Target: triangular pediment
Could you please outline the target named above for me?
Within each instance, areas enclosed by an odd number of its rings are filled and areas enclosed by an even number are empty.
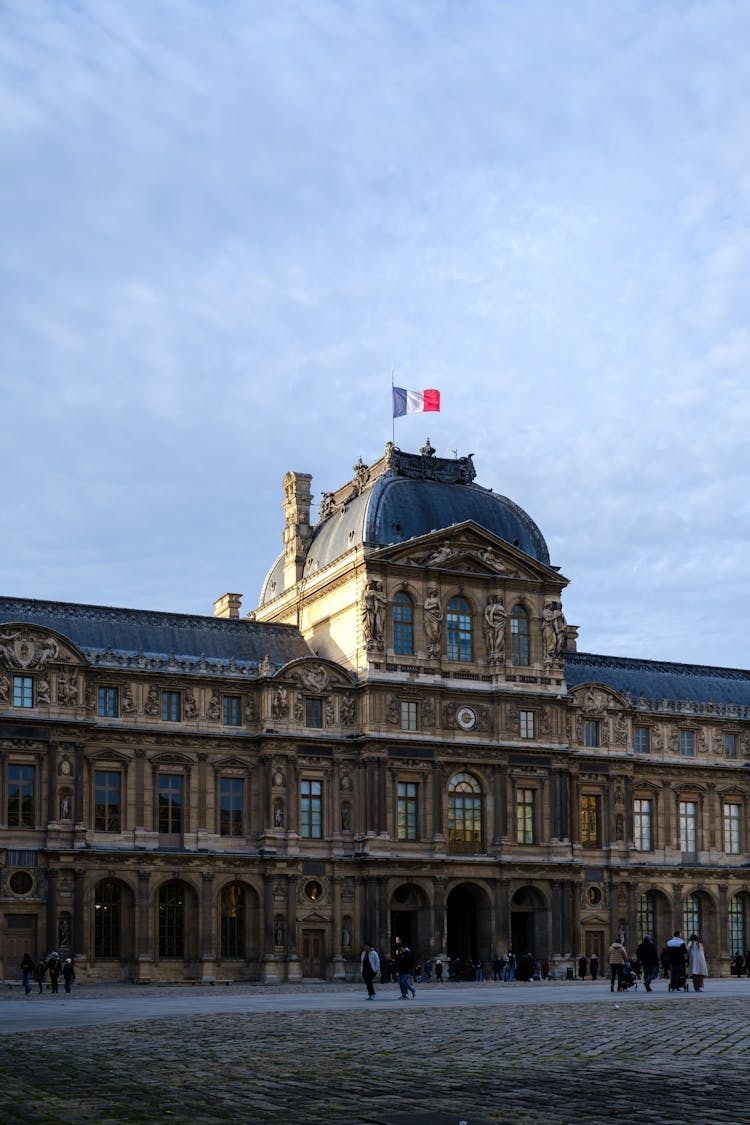
[[[10,668],[16,668],[26,670],[39,670],[51,665],[83,665],[88,663],[80,650],[68,640],[57,633],[37,626],[24,623],[8,623],[0,626],[0,665]]]
[[[554,569],[544,565],[508,543],[492,535],[473,522],[469,521],[369,553],[368,560],[386,561],[425,569],[464,574],[468,573],[487,577],[549,582],[553,580],[557,586],[567,585],[567,580]]]

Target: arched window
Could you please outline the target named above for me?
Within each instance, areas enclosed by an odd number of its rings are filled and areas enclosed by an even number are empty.
[[[745,906],[743,898],[739,895],[732,897],[729,904],[728,919],[728,953],[733,956],[739,953],[743,954],[747,947],[746,942]]]
[[[639,936],[649,935],[653,940],[656,933],[656,895],[652,892],[647,892],[640,895],[638,901],[636,924],[636,929]]]
[[[701,902],[700,897],[697,893],[693,893],[685,898],[683,904],[683,935],[686,942],[691,934],[701,935],[702,925],[701,926],[702,919]]]
[[[469,773],[458,773],[451,778],[448,787],[448,842],[451,851],[474,853],[481,851],[482,839],[482,818],[483,804],[481,788],[477,780]]]
[[[245,958],[245,889],[240,885],[235,883],[223,888],[221,896],[221,915],[220,920],[221,942],[221,958]]]
[[[413,602],[409,595],[403,592],[399,592],[394,596],[392,610],[393,646],[394,654],[405,655],[412,655],[414,651],[413,622],[414,618]]]
[[[470,606],[463,597],[455,597],[448,603],[446,618],[446,659],[469,663],[472,659],[472,618]]]
[[[511,613],[511,659],[513,665],[527,666],[530,662],[529,657],[529,620],[528,613],[522,605],[515,605]]]
[[[95,897],[94,924],[94,944],[95,958],[99,959],[110,958],[121,959],[122,888],[120,884],[113,880],[108,880],[96,886]]]
[[[184,958],[185,942],[185,898],[184,889],[180,883],[172,882],[161,887],[159,894],[159,957],[164,958],[175,958],[180,959]]]

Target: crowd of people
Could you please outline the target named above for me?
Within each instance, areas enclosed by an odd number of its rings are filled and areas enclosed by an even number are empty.
[[[45,981],[48,981],[48,990],[53,994],[59,994],[59,977],[63,978],[65,992],[70,994],[75,975],[73,960],[69,957],[64,958],[55,950],[35,963],[30,954],[25,952],[21,962],[21,975],[26,996],[31,995],[34,981],[38,986],[38,994],[43,994]]]
[[[676,930],[659,952],[650,935],[645,935],[631,958],[622,941],[617,937],[610,945],[607,959],[610,972],[610,991],[622,992],[642,980],[647,991],[652,991],[653,984],[659,977],[669,981],[669,991],[687,990],[689,978],[695,992],[703,992],[708,970],[704,948],[697,933],[691,934],[686,944],[680,931]],[[579,976],[585,976],[585,964],[581,972],[583,957],[579,963]]]

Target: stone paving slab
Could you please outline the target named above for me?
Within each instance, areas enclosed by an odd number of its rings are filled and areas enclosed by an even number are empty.
[[[743,993],[717,982],[712,995],[626,994],[619,998],[606,991],[550,989],[543,998],[529,989],[497,989],[497,1003],[486,1003],[484,989],[419,989],[416,1001],[398,1002],[392,989],[368,1004],[358,986],[245,990],[246,1011],[213,992],[213,1011],[190,1012],[178,1002],[196,991],[158,989],[154,1005],[134,985],[103,994],[100,1024],[75,1027],[67,1017],[50,1029],[33,1030],[14,1024],[15,1010],[54,1005],[64,1018],[87,993],[0,1002],[0,1024],[15,1025],[0,1038],[0,1124],[89,1125],[252,1122],[261,1125],[467,1125],[603,1125],[609,1123],[742,1125],[750,1122],[748,1071],[750,1054],[750,989]],[[129,1018],[118,1023],[110,1014],[120,1001]],[[262,1010],[249,1010],[269,995]],[[307,996],[309,1007],[296,1007]]]

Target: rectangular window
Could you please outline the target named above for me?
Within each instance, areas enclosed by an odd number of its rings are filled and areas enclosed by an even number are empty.
[[[303,838],[322,839],[322,782],[316,780],[302,779],[301,783],[300,824],[300,833]]]
[[[8,770],[8,827],[34,828],[35,818],[34,814],[35,796],[35,766],[9,765]]]
[[[401,840],[417,840],[417,783],[409,782],[399,782],[397,798],[397,838]]]
[[[740,803],[736,802],[724,802],[723,809],[724,849],[725,853],[735,855],[740,854]]]
[[[178,691],[162,691],[162,719],[165,721],[176,722],[181,720],[181,693]]]
[[[243,828],[244,798],[244,782],[242,778],[222,777],[220,781],[220,834],[224,836],[240,836],[244,834]]]
[[[13,676],[13,706],[20,708],[32,708],[34,704],[33,701],[33,676]]]
[[[223,698],[223,721],[224,725],[233,726],[239,726],[241,722],[241,703],[240,696],[232,695],[225,695]]]
[[[634,845],[637,850],[647,852],[652,850],[652,800],[645,798],[635,798],[634,803]],[[652,929],[643,932],[653,933]]]
[[[640,935],[648,935],[652,937],[656,932],[656,902],[655,895],[650,891],[639,896],[636,918],[636,932]]]
[[[695,735],[694,731],[688,730],[683,730],[679,732],[679,751],[681,756],[686,757],[695,757]]]
[[[601,846],[600,829],[601,818],[600,809],[601,796],[594,794],[581,794],[581,801],[580,817],[581,825],[581,843],[583,847],[597,848]]]
[[[183,830],[183,796],[184,780],[181,774],[160,774],[158,779],[159,785],[159,833],[166,835],[182,834]]]
[[[105,832],[119,832],[121,828],[121,776],[119,771],[95,770],[95,808],[94,812],[95,830]]]
[[[521,710],[520,715],[520,738],[531,739],[535,738],[535,715],[534,711]]]
[[[646,754],[650,753],[650,728],[642,726],[634,726],[634,748],[636,753],[642,754]]]
[[[323,702],[321,698],[309,698],[305,700],[305,723],[306,727],[319,729],[323,727]]]
[[[737,759],[737,735],[733,733],[729,734],[724,734],[724,749],[725,757],[729,759]]]
[[[535,844],[535,788],[518,788],[516,797],[517,843],[522,844]]]
[[[410,701],[401,701],[401,729],[408,731],[417,731],[417,703]]]
[[[696,845],[697,837],[697,805],[695,801],[679,801],[679,832],[680,850],[684,853],[695,853],[697,849]]]
[[[114,687],[101,686],[98,689],[98,715],[101,717],[118,717],[119,713],[118,688]]]
[[[600,720],[585,720],[584,725],[584,743],[586,747],[594,748],[600,746]]]

